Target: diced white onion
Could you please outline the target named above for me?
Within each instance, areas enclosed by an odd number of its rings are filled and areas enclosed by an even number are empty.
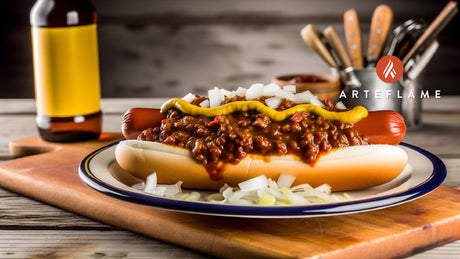
[[[296,98],[296,95],[292,93],[285,91],[281,89],[276,91],[275,90],[275,95],[274,95],[275,97],[284,98],[295,102]]]
[[[258,197],[260,198],[266,195],[267,195],[268,189],[269,188],[262,188],[255,190]]]
[[[245,192],[249,192],[261,188],[267,187],[268,183],[268,181],[264,174],[254,178],[252,178],[250,179],[240,183],[237,185],[239,186],[241,191]]]
[[[233,188],[226,184],[220,189],[219,193],[215,193],[208,195],[202,199],[200,193],[196,191],[189,193],[183,193],[181,187],[181,181],[171,185],[157,184],[157,176],[155,172],[147,177],[144,188],[144,191],[157,196],[172,198],[189,201],[199,201],[204,200],[208,202],[220,204],[228,204],[245,206],[256,205],[268,206],[279,205],[287,205],[291,204],[298,205],[302,205],[345,201],[353,198],[345,192],[343,195],[331,194],[331,188],[327,183],[314,188],[307,184],[302,184],[291,187],[291,186],[296,177],[288,174],[281,174],[276,182],[262,175],[248,180],[238,184],[239,188]]]
[[[207,196],[206,196],[205,200],[209,202],[216,203],[225,203],[227,200],[221,195],[223,194],[218,193],[215,193],[211,194]]]
[[[270,83],[270,84],[265,85],[263,91],[263,95],[266,96],[274,96],[274,95],[276,91],[282,89],[278,85],[274,83]]]
[[[199,201],[201,197],[201,194],[199,192],[195,191],[194,192],[182,194],[179,198],[179,199],[189,201]]]
[[[262,196],[261,196],[257,203],[258,205],[262,205],[271,206],[276,204],[276,197],[270,194],[266,194]]]
[[[248,100],[252,100],[260,97],[263,96],[264,92],[264,85],[260,83],[258,83],[251,85],[251,86],[246,92],[246,99]]]
[[[157,182],[157,177],[156,173],[151,173],[153,174],[148,175],[146,179],[145,185],[143,190],[148,193],[159,196],[168,197],[173,197],[177,195],[178,194],[182,193],[181,186],[182,182],[180,181],[175,184],[171,185],[158,185]]]
[[[165,194],[167,190],[167,187],[165,186],[157,186],[154,188],[150,191],[151,192],[145,191],[154,195],[161,196],[166,196]]]
[[[140,190],[144,190],[145,186],[145,182],[139,182],[141,183],[137,183],[131,186],[133,188]]]
[[[283,90],[287,91],[287,92],[295,94],[296,92],[296,86],[294,85],[285,85],[284,87],[283,85]]]
[[[226,182],[219,190],[219,193],[222,193],[228,189],[232,189],[231,185],[230,187]]]
[[[277,181],[277,185],[279,188],[286,187],[291,187],[296,177],[292,175],[286,174],[281,174],[278,179]]]
[[[209,99],[207,99],[203,100],[199,105],[201,106],[199,107],[208,108],[210,107],[210,103]]]
[[[190,103],[197,97],[193,94],[191,93],[189,93],[185,95],[182,99]]]
[[[307,90],[303,92],[301,92],[296,94],[296,98],[295,103],[298,104],[303,104],[310,103],[311,99],[314,95],[308,90]]]
[[[285,196],[289,201],[290,202],[295,205],[305,205],[310,203],[307,199],[302,196],[291,191],[289,188],[285,187],[280,189],[281,193],[285,195]]]
[[[227,197],[226,197],[229,202],[232,203],[237,202],[235,201],[240,200],[244,197],[250,195],[250,193],[249,191],[237,190]]]
[[[234,98],[236,95],[236,91],[231,91],[229,95],[226,97],[230,98]]]
[[[325,106],[318,98],[315,94],[310,100],[310,103],[314,105],[319,106],[319,107],[324,108]]]
[[[216,87],[215,88],[208,90],[208,96],[211,108],[215,107],[220,106],[223,100],[222,101],[221,96],[220,89]]]
[[[244,97],[246,94],[247,89],[243,87],[238,87],[236,91],[235,92],[237,96]]]
[[[323,184],[319,186],[314,189],[324,193],[329,194],[331,191],[331,186],[330,186],[326,184]]]
[[[231,91],[224,89],[220,88],[219,91],[220,89],[221,94],[225,96],[229,96],[231,93]]]
[[[222,100],[226,99],[224,98],[227,97],[231,98],[232,92],[224,89],[220,89],[221,99]]]
[[[282,99],[278,97],[273,97],[265,99],[265,102],[267,106],[273,109],[274,109],[278,108],[282,101]]]
[[[233,193],[233,187],[232,189],[229,185],[228,188],[227,188],[223,190],[222,191],[221,193],[224,198],[226,199],[232,195],[233,195],[234,191]]]
[[[277,199],[281,201],[286,200],[286,197],[280,192],[278,188],[269,188],[268,191],[271,195],[275,196]]]
[[[297,185],[291,188],[290,189],[295,192],[296,191],[302,191],[309,190],[313,190],[313,187],[310,185],[306,183],[298,185]]]
[[[336,107],[339,109],[346,109],[347,107],[342,103],[344,102],[340,101],[336,103]]]
[[[157,176],[155,172],[146,177],[146,181],[144,189],[145,192],[152,193],[157,184]]]
[[[181,186],[182,182],[180,181],[175,184],[171,185],[161,185],[161,186],[166,188],[164,195],[166,197],[173,197],[177,194],[178,194],[182,193]],[[159,186],[156,187],[160,187],[160,186]]]
[[[268,188],[271,189],[278,189],[278,185],[277,184],[273,179],[269,178],[268,179]]]
[[[312,203],[307,200],[307,199],[300,195],[295,193],[290,193],[288,196],[289,201],[293,203],[295,205],[306,205]]]

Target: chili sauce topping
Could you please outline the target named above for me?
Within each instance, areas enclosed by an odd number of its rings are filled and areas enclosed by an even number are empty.
[[[273,97],[262,95],[249,97],[238,94],[226,95],[216,102],[212,98],[189,94],[186,100],[178,99],[173,99],[167,102],[161,107],[166,116],[159,127],[146,129],[138,136],[138,140],[158,142],[186,149],[190,151],[195,160],[204,166],[212,179],[219,180],[225,172],[226,164],[237,164],[248,155],[261,156],[269,161],[270,156],[292,155],[305,162],[307,166],[314,166],[319,157],[328,153],[335,149],[343,147],[368,144],[366,137],[360,135],[353,127],[354,123],[367,116],[367,110],[361,106],[350,109],[329,100],[319,101],[316,96],[312,97],[310,103],[298,103],[291,95],[284,93],[278,93],[276,105],[271,104]]]

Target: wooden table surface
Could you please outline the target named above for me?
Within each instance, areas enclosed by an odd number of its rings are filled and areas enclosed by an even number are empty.
[[[127,231],[48,205],[0,188],[0,258],[175,258],[179,257],[196,258],[211,258],[206,255]],[[425,99],[423,105],[423,126],[419,129],[409,131],[404,141],[427,150],[440,157],[446,165],[448,173],[443,185],[460,189],[460,139],[458,135],[460,131],[460,97],[452,97],[442,96],[441,99]],[[0,161],[12,159],[8,150],[8,141],[37,135],[34,119],[35,115],[34,99],[0,99]],[[119,132],[121,116],[129,107],[158,107],[165,99],[102,99],[102,108],[104,113],[103,130],[107,132]],[[410,258],[460,258],[460,240],[414,255]]]

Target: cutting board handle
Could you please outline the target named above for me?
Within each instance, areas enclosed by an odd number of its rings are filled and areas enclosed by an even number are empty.
[[[9,151],[11,156],[15,158],[46,153],[53,152],[60,150],[65,147],[79,145],[84,145],[89,142],[62,143],[57,143],[49,142],[45,141],[39,137],[36,136],[28,138],[22,139],[9,142]],[[101,141],[108,141],[113,140],[113,142],[122,139],[121,133],[102,133],[98,140]]]

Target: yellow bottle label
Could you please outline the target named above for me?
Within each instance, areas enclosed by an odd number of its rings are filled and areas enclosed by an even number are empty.
[[[35,89],[37,114],[53,117],[69,117],[94,113],[100,111],[100,85],[98,51],[97,35],[96,24],[82,26],[49,28],[32,28],[32,40],[34,61],[35,83]]]

